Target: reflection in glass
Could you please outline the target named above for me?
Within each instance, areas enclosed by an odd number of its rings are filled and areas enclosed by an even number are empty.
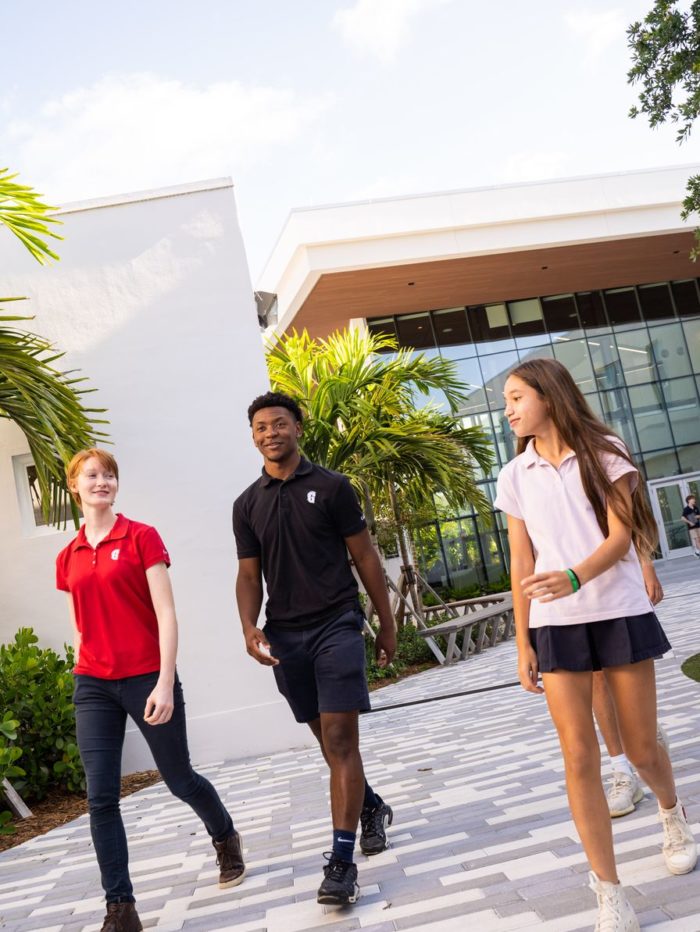
[[[521,362],[539,358],[554,358],[554,352],[552,346],[549,344],[530,347],[527,349],[520,349],[519,354],[519,358]]]
[[[667,415],[664,409],[663,398],[658,382],[653,384],[632,387],[628,389],[635,423],[640,442],[640,449],[644,451],[659,449],[672,445],[672,439]]]
[[[700,444],[697,444],[679,448],[678,453],[681,473],[695,472],[700,470]],[[697,499],[700,500],[700,494]]]
[[[610,323],[613,327],[617,327],[641,322],[640,312],[635,293],[634,288],[619,288],[604,291],[604,299]]]
[[[545,332],[544,319],[538,298],[508,302],[508,308],[512,332],[516,339],[516,346],[523,348],[542,343]]]
[[[503,388],[510,370],[518,364],[518,356],[516,352],[507,352],[485,357],[480,357],[480,361],[487,401],[491,407],[496,408],[503,406]]]
[[[662,516],[663,528],[669,550],[684,549],[689,546],[689,536],[687,532],[687,526],[681,518],[684,505],[680,483],[666,486],[656,487],[655,492]]]
[[[661,478],[676,475],[680,472],[676,455],[674,450],[668,449],[644,454],[643,461],[648,480]]]
[[[602,389],[620,387],[624,384],[621,366],[616,345],[611,334],[602,334],[593,339],[588,340],[589,351],[598,387]]]
[[[581,325],[586,329],[595,332],[599,332],[603,330],[609,329],[609,327],[601,297],[599,292],[584,292],[582,293],[576,293],[576,303],[578,308]]]
[[[700,419],[698,415],[698,399],[694,379],[690,377],[661,382],[673,434],[675,445],[694,443],[700,441]]]
[[[655,327],[650,332],[654,354],[661,378],[674,378],[690,374],[691,367],[681,325],[676,323]]]
[[[543,315],[547,329],[553,337],[558,334],[567,335],[569,331],[578,330],[579,326],[575,300],[573,295],[559,295],[541,298]]]
[[[419,314],[401,315],[396,320],[399,342],[402,347],[419,349],[436,346],[428,312]]]
[[[581,391],[585,393],[595,388],[595,381],[587,344],[584,339],[570,340],[560,336],[554,343],[554,355],[568,370]]]
[[[671,287],[673,297],[679,316],[684,317],[691,317],[700,315],[700,305],[696,280],[695,279],[672,282]]]
[[[485,409],[486,401],[481,372],[478,361],[476,357],[469,359],[464,359],[454,362],[458,380],[463,384],[465,393],[468,399],[467,403],[460,408],[460,413],[473,413]]]
[[[600,399],[601,419],[613,429],[624,441],[631,451],[638,451],[640,447],[635,428],[631,408],[625,390],[620,389],[611,391],[600,392]]]
[[[467,313],[473,341],[477,346],[479,354],[493,353],[515,348],[515,343],[511,336],[507,312],[504,304],[469,307]]]
[[[700,319],[695,320],[687,320],[682,323],[683,329],[689,352],[692,369],[695,373],[700,373]]]
[[[632,385],[650,382],[658,377],[651,348],[649,333],[646,327],[639,330],[631,330],[616,334],[616,340],[621,364],[627,385]]]
[[[652,321],[675,317],[668,282],[639,286],[637,290],[642,310],[642,315],[645,320]]]
[[[511,430],[504,412],[505,411],[501,410],[492,412],[491,416],[493,425],[492,432],[495,439],[499,458],[502,465],[508,462],[516,456],[517,438]]]
[[[443,350],[448,347],[463,346],[471,343],[465,308],[458,308],[433,312],[432,317],[434,329],[438,346]],[[463,352],[464,357],[472,353]]]

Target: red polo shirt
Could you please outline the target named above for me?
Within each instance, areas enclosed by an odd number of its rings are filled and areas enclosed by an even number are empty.
[[[94,548],[87,542],[83,526],[74,540],[58,554],[56,565],[57,588],[72,593],[77,626],[81,636],[80,654],[73,672],[108,679],[117,679],[157,671],[160,667],[158,626],[145,571],[160,562],[170,566],[169,554],[155,528],[130,520],[120,514],[109,534]]]

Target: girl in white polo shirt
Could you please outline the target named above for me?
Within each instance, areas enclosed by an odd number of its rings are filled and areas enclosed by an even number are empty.
[[[495,505],[507,514],[520,683],[527,691],[545,694],[563,751],[570,809],[591,867],[590,882],[599,899],[598,929],[627,932],[640,928],[617,877],[609,814],[600,774],[600,753],[592,715],[592,671],[603,669],[614,699],[626,754],[657,797],[664,834],[663,855],[671,874],[692,872],[697,860],[696,846],[676,791],[669,757],[657,741],[654,659],[671,648],[646,593],[638,556],[649,558],[656,546],[657,530],[643,485],[624,443],[596,418],[565,367],[553,359],[533,359],[516,366],[505,383],[506,416],[518,440],[518,455],[500,471]],[[536,684],[540,673],[545,690]]]

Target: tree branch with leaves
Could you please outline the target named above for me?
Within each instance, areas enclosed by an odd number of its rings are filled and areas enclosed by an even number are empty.
[[[629,84],[640,84],[639,105],[631,107],[629,115],[632,119],[645,114],[652,129],[669,122],[677,126],[676,140],[680,144],[687,142],[694,123],[700,113],[700,2],[694,0],[687,10],[679,9],[677,0],[658,0],[645,18],[630,25],[627,32],[633,63],[627,75]],[[681,214],[683,221],[700,212],[700,175],[694,175],[688,181]],[[700,253],[700,228],[695,228],[696,243],[691,252],[691,258],[695,261]]]
[[[59,370],[55,364],[64,355],[41,336],[16,328],[15,323],[33,318],[5,313],[5,305],[27,299],[20,297],[0,297],[0,417],[14,421],[25,435],[36,469],[44,518],[48,523],[59,524],[66,503],[70,503],[74,521],[78,521],[78,513],[67,489],[64,466],[77,450],[90,446],[105,435],[96,426],[107,422],[96,417],[103,409],[85,407],[81,397],[93,389],[84,388],[85,379],[73,372]],[[41,265],[58,258],[47,243],[48,239],[62,239],[53,228],[59,221],[49,213],[53,210],[28,186],[19,184],[7,169],[0,169],[0,226],[10,230]]]

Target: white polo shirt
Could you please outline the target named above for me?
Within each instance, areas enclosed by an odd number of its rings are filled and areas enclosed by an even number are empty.
[[[591,555],[605,539],[583,487],[576,453],[570,452],[557,468],[540,456],[532,439],[524,452],[514,458],[498,474],[495,507],[525,522],[535,555],[535,572],[549,572],[573,567]],[[645,614],[654,609],[646,593],[640,563],[632,544],[628,554],[608,570],[586,584],[577,592],[549,603],[530,602],[529,624],[531,628],[553,625],[561,626]],[[604,454],[603,464],[611,483],[629,473],[631,490],[635,489],[638,479],[637,469],[622,457]]]

